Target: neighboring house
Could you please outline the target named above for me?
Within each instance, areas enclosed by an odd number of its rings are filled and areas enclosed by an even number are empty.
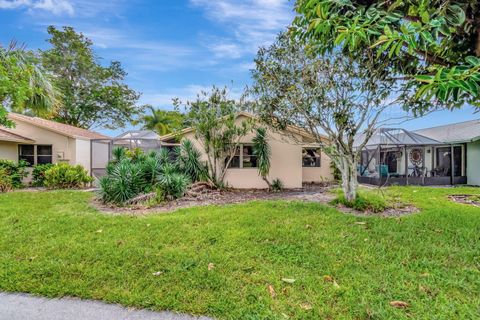
[[[268,180],[280,179],[286,188],[301,188],[303,183],[327,181],[333,179],[332,171],[330,167],[330,160],[320,148],[313,136],[297,128],[292,127],[285,132],[281,132],[268,129],[268,140],[271,150],[271,166]],[[225,176],[225,181],[228,186],[235,188],[251,188],[256,189],[267,188],[267,184],[263,181],[258,172],[256,158],[252,150],[252,140],[256,133],[252,131],[242,139],[238,153],[232,160]],[[174,143],[179,136],[183,139],[190,139],[202,154],[203,160],[207,160],[203,146],[200,141],[196,139],[194,129],[188,128],[183,130],[178,134],[168,134],[159,138],[164,143]],[[237,123],[249,119],[256,119],[250,114],[242,112],[237,115]],[[321,138],[328,142],[326,137]]]
[[[65,162],[75,165],[81,165],[90,172],[92,162],[91,155],[91,142],[97,139],[110,139],[109,137],[95,132],[56,122],[36,117],[27,116],[14,113],[10,113],[7,117],[15,123],[15,128],[0,128],[0,159],[8,159],[16,162],[21,159],[26,161],[32,166],[38,164]],[[104,156],[108,157],[107,149]]]
[[[378,185],[406,184],[421,185],[452,185],[459,184],[480,185],[480,119],[423,129],[410,132],[404,129],[382,128],[376,131],[362,152],[358,169],[359,173],[359,182]]]

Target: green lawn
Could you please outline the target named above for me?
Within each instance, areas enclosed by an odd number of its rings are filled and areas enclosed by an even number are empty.
[[[91,194],[83,192],[18,192],[0,195],[0,290],[27,292],[53,297],[66,295],[97,299],[156,310],[166,309],[233,319],[365,319],[471,319],[480,317],[480,209],[449,202],[445,196],[454,193],[479,193],[480,189],[468,188],[445,189],[408,187],[393,189],[422,209],[421,213],[401,218],[362,218],[343,214],[319,204],[281,201],[255,202],[239,205],[185,209],[173,213],[139,217],[102,215],[89,206]],[[410,304],[407,309],[396,309],[388,303],[393,300],[401,300]],[[269,284],[276,291],[274,298],[269,291]],[[296,279],[291,285],[281,278]],[[208,264],[213,263],[215,268],[208,270]]]

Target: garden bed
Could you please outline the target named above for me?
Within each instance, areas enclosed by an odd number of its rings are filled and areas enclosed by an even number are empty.
[[[212,190],[194,196],[188,195],[179,199],[168,201],[155,205],[141,204],[143,203],[122,207],[104,204],[97,199],[93,201],[94,206],[101,211],[110,214],[117,214],[142,215],[156,213],[165,213],[174,211],[178,209],[211,205],[222,205],[235,204],[259,200],[282,200],[314,202],[329,205],[335,198],[335,194],[333,190],[338,187],[335,183],[325,183],[323,184],[305,184],[303,188],[293,189],[287,189],[277,192],[259,189],[240,189]],[[387,208],[381,212],[365,211],[356,210],[340,204],[333,206],[337,209],[342,212],[359,216],[371,216],[398,217],[414,213],[419,211],[415,206],[394,203],[392,207]]]
[[[303,188],[295,189],[288,189],[278,192],[272,192],[267,190],[257,189],[240,189],[212,190],[199,196],[186,196],[176,200],[168,201],[162,203],[154,206],[150,206],[145,204],[140,204],[123,207],[111,205],[105,205],[98,200],[94,200],[94,206],[103,212],[117,214],[144,214],[164,212],[170,212],[182,208],[211,205],[223,205],[240,203],[258,200],[299,200],[323,203],[327,203],[334,199],[334,195],[329,191],[336,185],[332,184],[306,184]]]
[[[465,204],[477,207],[480,207],[480,195],[458,194],[460,195],[449,195],[448,198],[453,202]]]

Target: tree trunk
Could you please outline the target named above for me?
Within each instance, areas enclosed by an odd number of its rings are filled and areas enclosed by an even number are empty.
[[[268,186],[268,190],[271,190],[272,189],[271,184],[267,177],[263,176],[262,175],[262,179],[266,182]]]
[[[356,200],[358,186],[356,164],[355,157],[352,155],[344,155],[341,160],[342,165],[340,169],[342,177],[342,187],[344,194],[345,198],[348,202],[352,202]]]

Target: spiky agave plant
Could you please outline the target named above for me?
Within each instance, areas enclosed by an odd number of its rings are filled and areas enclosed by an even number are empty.
[[[160,173],[158,176],[158,186],[168,195],[176,199],[182,197],[185,193],[190,182],[190,178],[185,174],[177,171],[177,169],[172,163],[166,163],[161,166]]]
[[[100,179],[99,183],[100,189],[99,193],[101,198],[104,202],[119,204],[124,204],[125,202],[143,192],[145,188],[145,182],[143,175],[141,164],[131,162],[129,159],[123,159],[118,163],[110,167],[108,174]]]
[[[271,188],[271,184],[267,177],[269,173],[271,162],[270,164],[271,149],[268,143],[267,138],[267,132],[265,128],[257,128],[255,137],[252,139],[253,145],[253,153],[257,158],[257,165],[259,172],[259,174],[262,178],[267,184],[270,190]]]
[[[181,144],[178,156],[178,160],[180,168],[180,170],[189,176],[192,182],[194,182],[208,179],[208,172],[205,164],[201,160],[201,155],[200,151],[196,148],[191,140],[185,138]]]

